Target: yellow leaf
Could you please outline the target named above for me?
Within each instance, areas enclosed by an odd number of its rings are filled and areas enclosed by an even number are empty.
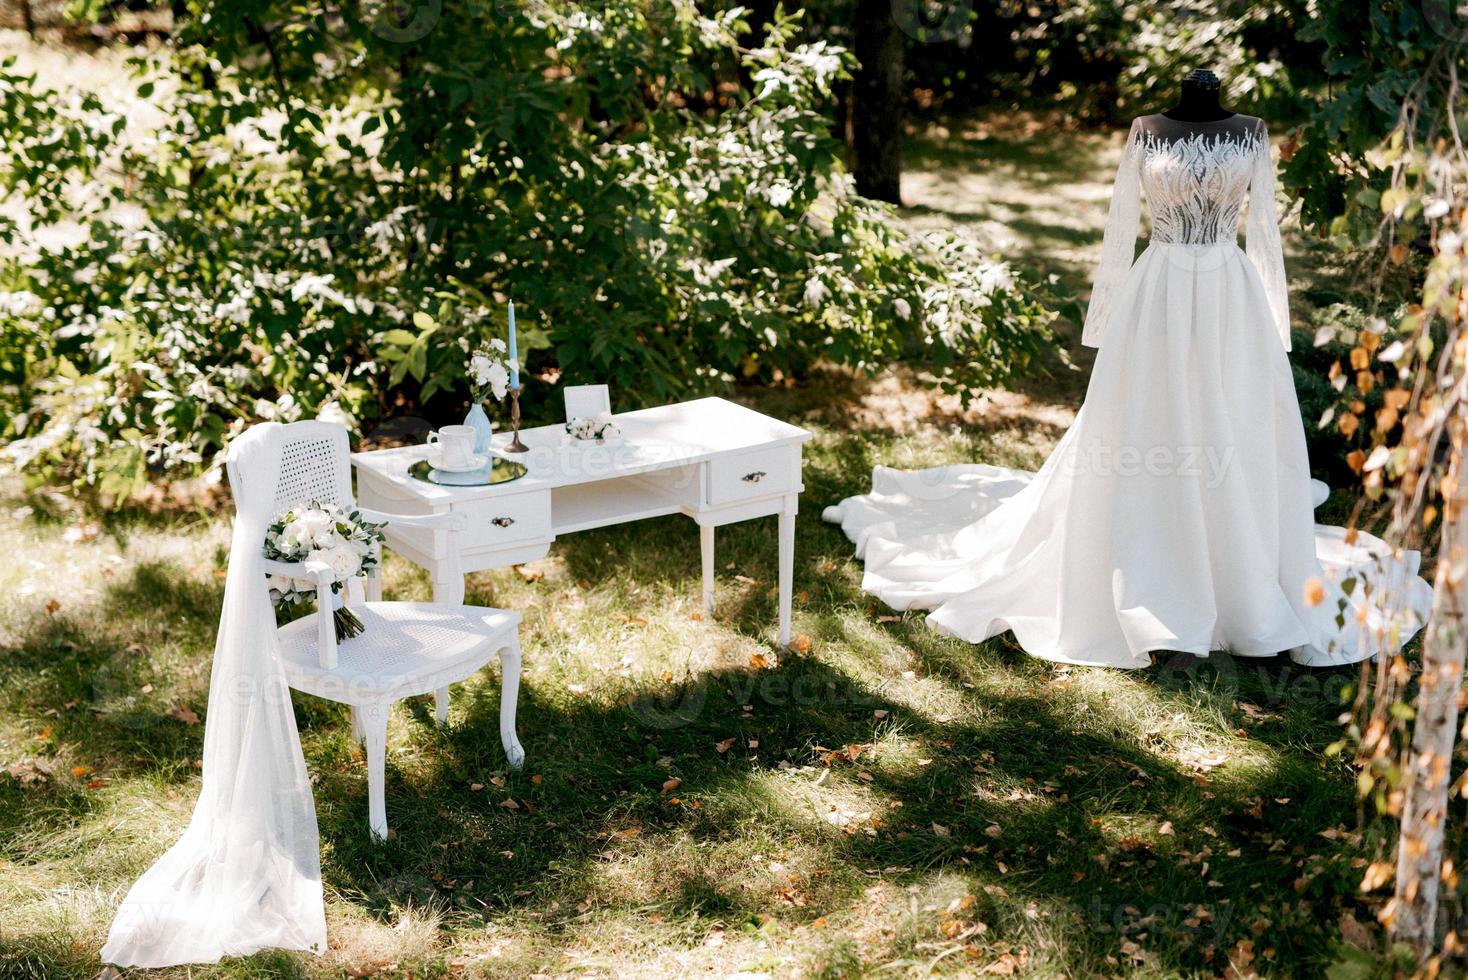
[[[1370,892],[1382,886],[1392,879],[1394,875],[1394,867],[1390,862],[1376,861],[1369,865],[1359,887],[1362,892]]]

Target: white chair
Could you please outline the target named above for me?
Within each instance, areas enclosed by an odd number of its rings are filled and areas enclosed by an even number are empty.
[[[366,627],[360,635],[337,644],[330,593],[334,575],[323,563],[289,563],[266,560],[267,572],[315,581],[318,597],[316,614],[278,628],[281,660],[288,684],[293,689],[351,706],[353,733],[365,745],[368,767],[370,828],[377,839],[385,839],[388,833],[384,799],[386,727],[393,702],[434,691],[438,724],[447,720],[450,685],[475,674],[498,652],[502,663],[500,734],[511,767],[522,767],[525,755],[514,729],[521,663],[518,635],[519,613],[485,607],[380,601],[381,586],[375,570],[368,574],[365,591],[358,580],[348,583],[348,603]],[[287,424],[275,499],[276,513],[314,500],[353,509],[348,433],[343,427],[321,420]],[[361,509],[364,520],[435,529],[435,537],[464,528],[464,515],[398,515]],[[232,462],[226,466],[230,486],[238,494],[243,480],[272,478],[270,474],[239,473]],[[451,561],[456,561],[455,549],[446,546]]]

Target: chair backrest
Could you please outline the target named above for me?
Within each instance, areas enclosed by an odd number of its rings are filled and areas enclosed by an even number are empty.
[[[317,501],[336,504],[349,510],[353,507],[349,438],[347,430],[339,424],[317,420],[308,420],[286,424],[283,428],[283,444],[273,511],[278,514],[295,505]],[[231,460],[225,467],[232,492],[238,497],[243,480],[263,478],[264,474],[239,473]]]

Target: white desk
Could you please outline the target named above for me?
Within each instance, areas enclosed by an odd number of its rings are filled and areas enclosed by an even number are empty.
[[[450,549],[455,549],[462,573],[525,563],[545,556],[556,537],[578,531],[676,513],[688,514],[700,527],[704,606],[712,612],[714,573],[714,530],[717,526],[777,514],[779,523],[779,643],[789,644],[795,519],[801,490],[801,446],[813,434],[717,397],[617,415],[623,435],[620,444],[564,446],[561,424],[522,431],[522,440],[531,450],[521,454],[499,453],[528,466],[528,474],[510,483],[481,487],[449,487],[426,483],[407,474],[410,465],[426,456],[426,447],[417,446],[353,454],[358,479],[357,500],[362,506],[384,511],[417,514],[461,512],[470,518],[466,531],[448,531],[386,526],[386,545],[431,573],[436,601],[457,605],[464,600],[464,578],[451,573]],[[496,451],[509,440],[507,432],[495,436]]]

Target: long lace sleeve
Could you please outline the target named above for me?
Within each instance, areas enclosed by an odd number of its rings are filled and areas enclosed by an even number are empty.
[[[1087,346],[1100,347],[1106,328],[1112,300],[1128,274],[1134,259],[1141,205],[1138,157],[1141,135],[1140,121],[1134,119],[1116,176],[1103,243],[1102,255],[1097,271],[1083,328],[1082,343]]]
[[[1260,275],[1275,323],[1285,350],[1291,350],[1290,323],[1287,290],[1275,190],[1274,174],[1267,132],[1261,120],[1257,131],[1258,143],[1250,186],[1250,194],[1246,228],[1246,253]]]

